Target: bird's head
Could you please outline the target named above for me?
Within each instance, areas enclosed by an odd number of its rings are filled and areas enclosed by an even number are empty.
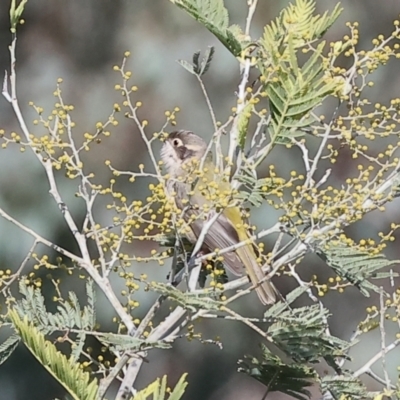
[[[181,175],[185,165],[189,165],[194,162],[200,161],[204,155],[207,149],[207,144],[202,138],[189,131],[180,130],[178,131],[171,132],[165,140],[164,144],[161,151],[161,157],[169,173],[174,176]]]

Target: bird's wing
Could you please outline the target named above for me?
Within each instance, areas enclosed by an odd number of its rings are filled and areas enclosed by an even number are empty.
[[[193,234],[197,239],[200,235],[204,225],[215,216],[215,211],[211,210],[205,216],[202,210],[203,206],[210,203],[201,195],[194,195],[190,197],[191,207],[187,207],[186,203],[182,202],[183,199],[188,199],[187,193],[190,189],[187,184],[179,182],[174,184],[175,202],[180,210],[187,208],[183,218],[187,221],[194,219],[190,224]],[[236,230],[228,218],[222,212],[216,220],[208,230],[204,240],[203,245],[211,252],[218,248],[220,250],[234,245],[240,242],[238,234]],[[235,251],[223,253],[224,263],[232,273],[239,276],[243,274],[244,270],[244,265]],[[240,212],[238,209],[237,211],[240,217]]]
[[[228,219],[222,213],[219,216],[209,229],[206,235],[203,243],[210,251],[214,251],[216,249],[222,250],[236,244],[240,241],[236,231]],[[222,254],[224,258],[224,263],[233,274],[242,276],[244,267],[240,259],[235,252],[232,251]],[[197,216],[197,218],[191,225],[192,230],[196,237],[198,238],[205,224],[210,219],[216,214],[212,210],[208,215],[207,221],[200,216]],[[193,210],[192,213],[197,211]]]
[[[223,254],[224,259],[223,264],[233,273],[237,275],[242,275],[245,268],[252,284],[256,286],[256,291],[258,296],[263,304],[273,304],[276,300],[276,290],[270,281],[264,280],[265,276],[261,267],[257,262],[255,253],[252,245],[245,245],[236,250],[236,252],[228,252]],[[205,237],[204,242],[205,246],[212,252],[215,248],[223,249],[236,244],[248,238],[240,238],[236,230],[233,226],[228,218],[222,213],[212,225]],[[198,238],[206,221],[198,219],[190,225],[196,237]]]
[[[270,281],[264,279],[265,277],[262,268],[257,261],[253,246],[250,243],[234,251],[228,252],[223,254],[224,259],[223,263],[230,271],[236,275],[242,275],[245,268],[251,281],[256,287],[255,289],[260,300],[264,305],[274,303],[276,299],[276,290]],[[221,213],[209,228],[202,244],[211,252],[218,248],[221,250],[239,243],[248,239],[248,234],[243,225],[243,220],[240,211],[237,207],[228,207]],[[216,211],[211,210],[206,214],[201,211],[204,205],[210,205],[203,196],[193,195],[190,201],[191,205],[184,214],[185,220],[190,223],[192,232],[190,241],[199,237],[204,226],[207,222],[215,216]],[[177,194],[175,198],[178,208],[183,210],[185,207],[181,199],[187,199],[187,185],[183,184],[175,185],[175,190]],[[242,226],[236,230],[234,224],[238,224]]]

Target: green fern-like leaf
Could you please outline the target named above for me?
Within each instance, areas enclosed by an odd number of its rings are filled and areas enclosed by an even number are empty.
[[[86,285],[87,300],[88,304],[84,308],[82,319],[84,320],[84,326],[86,329],[93,330],[96,324],[96,306],[95,308],[96,300],[96,293],[94,287],[93,280],[88,278]]]
[[[213,58],[215,50],[213,46],[210,46],[206,51],[204,56],[200,65],[199,75],[201,76],[205,74],[208,70],[211,64],[211,62]]]
[[[46,308],[45,301],[40,289],[29,286],[21,279],[19,286],[20,291],[24,298],[16,303],[15,308],[22,318],[25,314],[43,334],[54,332],[56,330],[66,330],[72,328],[76,328],[84,330],[93,330],[95,323],[95,295],[93,283],[88,282],[86,287],[88,298],[88,304],[82,309],[75,293],[71,291],[67,300],[63,300],[57,307],[58,313],[49,313]]]
[[[206,51],[204,56],[201,61],[201,63],[199,59],[200,55],[200,51],[194,53],[193,58],[193,65],[184,60],[178,60],[178,63],[189,72],[200,77],[205,74],[208,70],[210,66],[215,51],[213,46],[210,46]]]
[[[70,360],[76,362],[78,361],[80,357],[84,347],[86,339],[86,334],[82,333],[81,333],[79,334],[78,334],[74,344],[71,348],[71,353]]]
[[[334,358],[347,358],[346,352],[350,346],[349,343],[326,333],[327,321],[329,315],[328,310],[319,305],[295,308],[289,308],[290,303],[304,292],[307,288],[298,288],[291,293],[286,301],[280,301],[275,304],[265,312],[264,317],[273,323],[268,328],[267,332],[277,346],[296,362],[302,363],[307,362],[317,363],[323,357],[332,367],[336,367]]]
[[[221,41],[231,53],[238,57],[244,45],[244,40],[240,34],[236,25],[229,27],[229,17],[227,9],[225,8],[223,0],[169,0],[174,4],[185,11],[203,25]]]
[[[98,388],[96,379],[91,380],[89,373],[83,371],[78,363],[68,359],[65,355],[58,351],[56,347],[50,342],[45,339],[44,335],[35,328],[32,323],[28,322],[27,315],[22,320],[15,310],[9,310],[8,315],[20,337],[23,342],[30,351],[57,381],[66,389],[73,399],[80,400],[95,400]]]
[[[9,336],[0,346],[0,365],[4,363],[11,355],[14,351],[18,345],[20,341],[20,339],[18,335],[12,334],[14,335]]]
[[[155,341],[144,340],[127,335],[123,335],[111,333],[99,333],[95,335],[102,343],[106,343],[108,345],[112,345],[113,348],[118,351],[124,350],[128,350],[132,352],[142,350],[146,350],[152,348],[168,349],[171,348],[171,345],[165,342],[159,341],[155,342]]]
[[[14,33],[16,32],[16,28],[19,21],[21,17],[25,7],[28,0],[21,0],[17,6],[16,4],[16,0],[12,0],[11,2],[10,11],[10,20],[11,32]]]
[[[244,149],[248,126],[250,121],[251,115],[252,112],[254,107],[252,103],[249,102],[244,108],[240,114],[239,115],[237,126],[238,128],[238,143],[242,150],[243,149]]]
[[[354,400],[363,400],[374,397],[373,393],[369,393],[359,379],[355,378],[350,375],[346,375],[332,376],[329,375],[322,378],[320,383],[322,392],[329,392],[333,394],[334,398],[348,398]]]
[[[280,60],[276,75],[274,79],[266,84],[266,92],[269,98],[272,120],[269,129],[271,140],[277,143],[287,143],[292,137],[301,136],[305,134],[301,128],[307,127],[316,120],[308,114],[317,107],[330,95],[336,91],[338,83],[334,80],[327,77],[323,74],[323,65],[320,58],[325,44],[323,41],[317,48],[315,52],[301,69],[297,67],[297,55],[293,47],[289,46],[289,61]]]
[[[253,175],[254,171],[244,169],[242,173],[236,177],[237,181],[241,182],[240,192],[234,196],[239,199],[243,202],[246,201],[255,206],[258,207],[262,204],[264,199],[268,197],[273,190],[279,190],[285,183],[283,179],[279,178],[266,178],[258,179]]]
[[[220,310],[222,303],[210,297],[213,293],[202,294],[188,293],[182,292],[170,285],[162,284],[163,283],[152,282],[151,289],[167,297],[171,300],[175,302],[184,308],[190,309],[194,311],[200,308],[208,310],[213,310],[215,311]]]
[[[388,260],[383,254],[372,254],[343,244],[335,245],[330,244],[328,248],[318,249],[316,252],[339,276],[345,279],[357,287],[364,296],[369,297],[369,291],[372,290],[379,293],[380,289],[369,280],[372,279],[379,279],[386,278],[390,276],[397,276],[397,273],[387,272],[379,272],[383,269],[400,263],[400,260]]]
[[[326,334],[328,311],[315,305],[285,311],[271,318],[274,322],[268,329],[268,334],[272,337],[274,342],[290,357],[299,362],[317,362],[322,358],[327,358],[332,361],[334,357],[342,357],[347,358],[346,354],[349,344],[341,339]]]
[[[314,16],[315,4],[315,0],[296,0],[295,4],[289,4],[280,14],[275,20],[265,27],[264,34],[260,42],[266,51],[277,60],[277,50],[279,53],[279,60],[283,57],[286,61],[290,58],[289,47],[295,50],[307,44],[310,44],[322,37],[322,36],[337,19],[342,11],[340,4],[336,5],[331,14],[327,12],[321,16],[319,15]],[[288,42],[292,42],[290,47]]]
[[[291,138],[305,135],[303,128],[307,127],[316,121],[310,116],[310,112],[320,105],[327,97],[337,91],[339,82],[324,75],[323,70],[322,55],[325,43],[321,43],[316,47],[308,61],[300,68],[297,56],[299,49],[305,45],[309,45],[322,37],[323,33],[329,28],[338,17],[342,9],[337,5],[331,14],[313,16],[315,9],[315,2],[311,0],[296,0],[295,4],[291,4],[280,14],[278,18],[265,27],[264,34],[259,42],[260,46],[259,68],[262,74],[268,77],[265,87],[269,100],[272,119],[269,129],[272,143],[289,143]],[[273,76],[269,76],[271,70],[275,71]]]
[[[186,380],[187,374],[183,374],[177,383],[172,391],[167,396],[167,377],[165,376],[160,380],[159,378],[144,389],[137,393],[131,400],[168,400],[180,400],[184,393],[187,384]]]
[[[170,394],[168,400],[179,400],[181,399],[183,395],[185,390],[188,383],[186,381],[187,374],[186,373],[181,376],[181,377]]]
[[[24,279],[21,279],[19,283],[19,291],[23,296],[22,300],[18,301],[15,305],[15,309],[22,318],[25,314],[31,322],[41,330],[44,334],[54,331],[54,327],[58,326],[60,322],[57,318],[55,318],[48,313],[45,306],[45,300],[40,290],[26,284]]]
[[[310,387],[317,378],[317,374],[313,369],[301,364],[283,362],[280,357],[272,354],[267,347],[262,346],[263,355],[261,360],[254,357],[247,357],[243,360],[239,360],[239,371],[247,374],[254,378],[263,384],[268,388],[268,392],[273,392],[278,391],[291,397],[300,400],[311,398],[311,394],[307,388]]]

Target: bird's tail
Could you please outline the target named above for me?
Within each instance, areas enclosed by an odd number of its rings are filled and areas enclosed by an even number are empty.
[[[248,246],[244,246],[236,250],[237,254],[245,266],[246,270],[251,282],[255,287],[256,292],[262,304],[266,305],[275,303],[276,299],[276,290],[273,285],[269,280],[265,280],[261,283],[260,283],[265,277],[264,273],[261,266],[257,263],[256,256],[252,247],[249,244]]]

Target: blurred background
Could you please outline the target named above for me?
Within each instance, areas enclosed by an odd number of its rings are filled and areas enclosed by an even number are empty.
[[[64,102],[74,105],[75,133],[78,137],[85,132],[94,132],[96,121],[106,121],[120,95],[114,89],[115,84],[121,83],[119,74],[113,70],[113,65],[120,65],[125,51],[131,52],[127,67],[134,73],[132,81],[139,89],[134,99],[143,103],[139,116],[149,121],[148,134],[159,131],[166,120],[165,111],[179,106],[176,129],[191,129],[206,138],[212,134],[212,123],[200,88],[195,78],[184,70],[175,60],[181,59],[190,60],[194,52],[212,45],[217,49],[214,60],[204,79],[218,120],[225,121],[235,103],[235,91],[239,82],[238,62],[204,27],[166,0],[29,0],[24,14],[25,24],[18,29],[17,60],[18,94],[21,107],[33,133],[44,134],[43,129],[30,124],[36,116],[28,101],[44,108],[46,116],[53,108],[57,77],[65,79],[62,86]],[[210,321],[204,321],[196,327],[206,339],[219,335],[224,345],[223,353],[217,346],[187,343],[185,339],[176,342],[173,351],[152,351],[140,374],[137,387],[142,388],[157,377],[168,374],[171,386],[184,371],[189,372],[189,385],[184,398],[192,400],[218,400],[261,399],[264,387],[245,375],[237,373],[235,362],[245,354],[259,355],[258,337],[241,324]],[[78,250],[56,206],[48,192],[48,183],[41,167],[29,151],[22,155],[17,147],[11,147],[0,152],[0,206],[13,216],[45,237],[72,251]],[[64,391],[21,344],[12,357],[0,367],[0,400],[44,400],[64,397]],[[123,170],[136,170],[141,163],[150,166],[143,143],[135,125],[121,116],[119,125],[112,129],[112,135],[87,155],[85,166],[95,173],[100,183],[107,183],[111,176],[103,164],[106,159],[112,160],[114,167]],[[373,38],[380,34],[389,35],[400,12],[400,3],[396,0],[343,0],[344,13],[326,36],[328,41],[339,40],[349,31],[345,26],[346,21],[358,21],[360,25],[359,48],[369,49]],[[376,297],[366,299],[355,290],[349,290],[343,295],[327,294],[326,303],[332,312],[332,333],[347,340],[365,314],[365,306],[379,303]],[[32,244],[32,239],[6,221],[0,220],[0,269],[17,270]],[[399,63],[391,62],[374,76],[375,85],[369,99],[383,104],[390,98],[397,97],[400,89]],[[376,236],[376,232],[386,229],[390,222],[399,222],[399,202],[395,201],[382,213],[374,213],[349,231],[354,238]],[[261,36],[264,25],[275,18],[288,1],[276,0],[261,0],[254,19],[252,35]],[[0,71],[9,70],[9,1],[2,0],[0,10]],[[364,337],[364,342],[353,350],[356,368],[378,351],[380,346],[378,333],[372,332]],[[281,175],[303,168],[300,153],[296,157],[278,149],[270,158]],[[83,204],[74,197],[76,182],[60,179],[60,191],[78,222],[84,214]],[[0,127],[7,132],[19,131],[13,112],[4,98],[0,96]],[[232,22],[244,26],[247,8],[245,0],[225,0]],[[314,272],[325,278],[331,273],[315,256],[305,259],[302,274],[306,280]],[[104,331],[115,328],[111,323],[112,313],[106,301],[99,296],[98,318]],[[163,268],[157,265],[135,266],[137,270],[144,270],[155,279],[165,280],[168,270],[168,262]],[[333,170],[333,180],[346,178],[353,165],[344,156]],[[254,211],[260,228],[270,226],[276,221],[277,215],[263,209]],[[121,187],[132,199],[146,197],[147,182]],[[240,311],[251,315],[261,310],[254,310],[255,297],[250,297],[239,306]],[[284,294],[295,286],[294,281],[282,279],[275,283]],[[317,0],[318,13],[332,10],[336,2]],[[147,295],[140,299],[143,308],[138,313],[139,318],[151,303]],[[386,255],[391,258],[400,258],[398,246],[392,246]],[[397,355],[393,353],[387,358],[394,375]],[[283,400],[288,397],[271,393],[267,399]],[[373,381],[365,380],[371,390],[378,388]],[[107,216],[98,215],[99,222],[107,223]],[[78,293],[84,286],[76,284]]]

